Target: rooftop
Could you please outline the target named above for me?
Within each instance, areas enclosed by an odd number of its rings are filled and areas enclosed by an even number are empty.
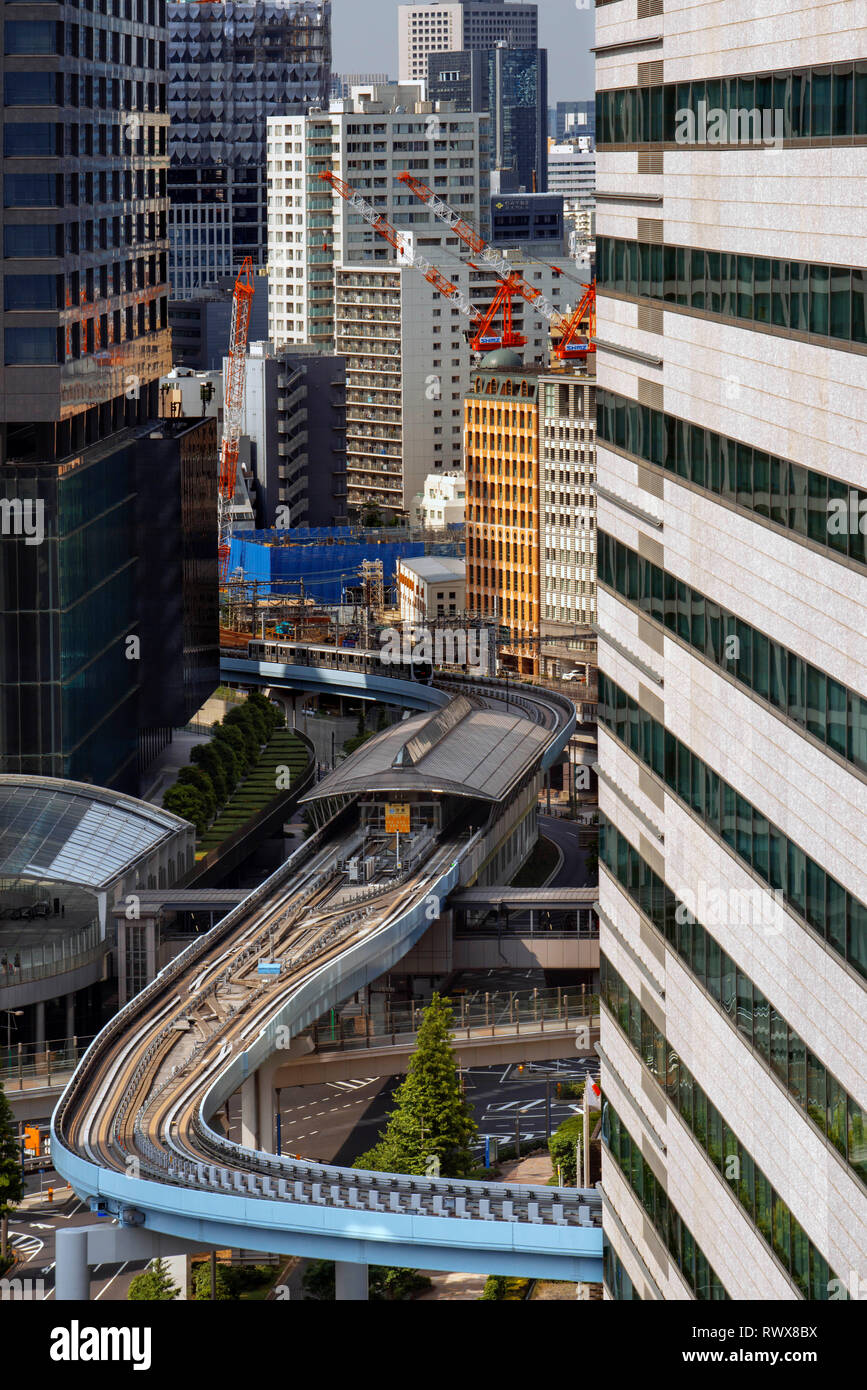
[[[190,828],[185,820],[132,797],[102,788],[67,780],[3,774],[0,778],[0,877],[58,881],[94,888],[106,887],[117,880],[128,868],[162,841]]]
[[[464,581],[466,576],[466,567],[464,558],[444,556],[420,556],[411,558],[401,558],[400,563],[401,568],[409,571],[429,583]]]
[[[551,734],[522,715],[474,706],[466,697],[460,695],[432,714],[427,712],[402,721],[366,743],[324,779],[302,800],[311,801],[337,796],[368,793],[421,791],[475,798],[491,802],[502,800],[544,749]]]

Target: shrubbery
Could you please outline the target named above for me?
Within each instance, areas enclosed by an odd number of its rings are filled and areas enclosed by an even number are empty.
[[[282,712],[259,692],[254,692],[244,702],[230,709],[221,723],[214,724],[210,741],[195,746],[191,753],[191,766],[182,769],[175,784],[165,793],[162,803],[165,809],[193,823],[200,838],[227,801],[241,779],[256,763],[262,747],[285,722]]]

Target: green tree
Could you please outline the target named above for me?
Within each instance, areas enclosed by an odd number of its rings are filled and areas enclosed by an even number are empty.
[[[180,770],[176,785],[191,786],[200,793],[205,803],[207,817],[209,822],[213,819],[217,809],[217,798],[213,782],[207,772],[197,767],[186,767]]]
[[[142,1273],[133,1278],[130,1284],[127,1297],[129,1301],[173,1301],[179,1297],[180,1289],[173,1281],[167,1267],[159,1257]]]
[[[230,789],[226,770],[223,762],[217,750],[211,742],[204,742],[193,747],[190,757],[193,766],[200,767],[207,774],[211,781],[218,805],[224,805],[228,797]]]
[[[210,748],[223,767],[229,793],[237,786],[242,774],[242,767],[230,742],[212,737]]]
[[[576,1181],[576,1145],[582,1141],[583,1127],[583,1115],[575,1114],[564,1120],[550,1138],[548,1145],[555,1177],[559,1166],[564,1184],[568,1186],[574,1185]]]
[[[210,1301],[210,1260],[205,1260],[196,1265],[193,1276],[193,1284],[194,1296],[197,1301]],[[231,1271],[217,1262],[216,1271],[216,1301],[233,1301],[237,1296],[231,1277]]]
[[[173,813],[191,822],[196,828],[197,834],[203,834],[209,823],[206,803],[200,791],[193,786],[176,783],[163,796],[163,807]]]
[[[255,759],[255,753],[251,753],[248,743],[241,729],[226,721],[214,725],[214,738],[215,742],[227,744],[234,752],[241,775],[247,771]]]
[[[250,765],[258,758],[261,746],[254,720],[254,714],[244,706],[238,706],[229,711],[223,721],[224,727],[234,730],[238,729],[243,737]]]
[[[368,1270],[368,1293],[371,1301],[406,1301],[415,1293],[431,1287],[431,1280],[414,1269],[395,1267],[370,1266]],[[302,1280],[302,1288],[305,1299],[312,1301],[334,1301],[336,1297],[335,1265],[331,1260],[310,1261]]]
[[[430,1005],[424,1010],[415,1051],[410,1062],[407,1077],[395,1094],[395,1107],[375,1146],[357,1158],[355,1166],[362,1169],[422,1175],[436,1170],[432,1160],[438,1160],[439,1176],[460,1178],[472,1176],[478,1165],[471,1148],[478,1132],[471,1110],[463,1095],[451,1042],[451,1029],[454,1020],[450,1002],[435,993]]]
[[[8,1230],[8,1218],[20,1203],[24,1194],[22,1167],[22,1157],[11,1107],[0,1083],[0,1272],[4,1271],[9,1259]]]

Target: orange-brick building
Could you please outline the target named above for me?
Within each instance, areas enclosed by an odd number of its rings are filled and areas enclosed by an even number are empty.
[[[500,651],[501,665],[522,675],[538,674],[540,599],[539,375],[545,370],[540,366],[525,366],[517,353],[502,348],[485,356],[473,373],[464,404],[466,511],[467,610],[496,620],[510,632]]]

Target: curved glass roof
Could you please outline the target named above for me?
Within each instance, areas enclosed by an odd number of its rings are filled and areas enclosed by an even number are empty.
[[[98,888],[111,884],[132,865],[160,843],[188,827],[185,821],[145,802],[105,789],[58,779],[9,775],[0,777],[0,877],[36,877]]]

